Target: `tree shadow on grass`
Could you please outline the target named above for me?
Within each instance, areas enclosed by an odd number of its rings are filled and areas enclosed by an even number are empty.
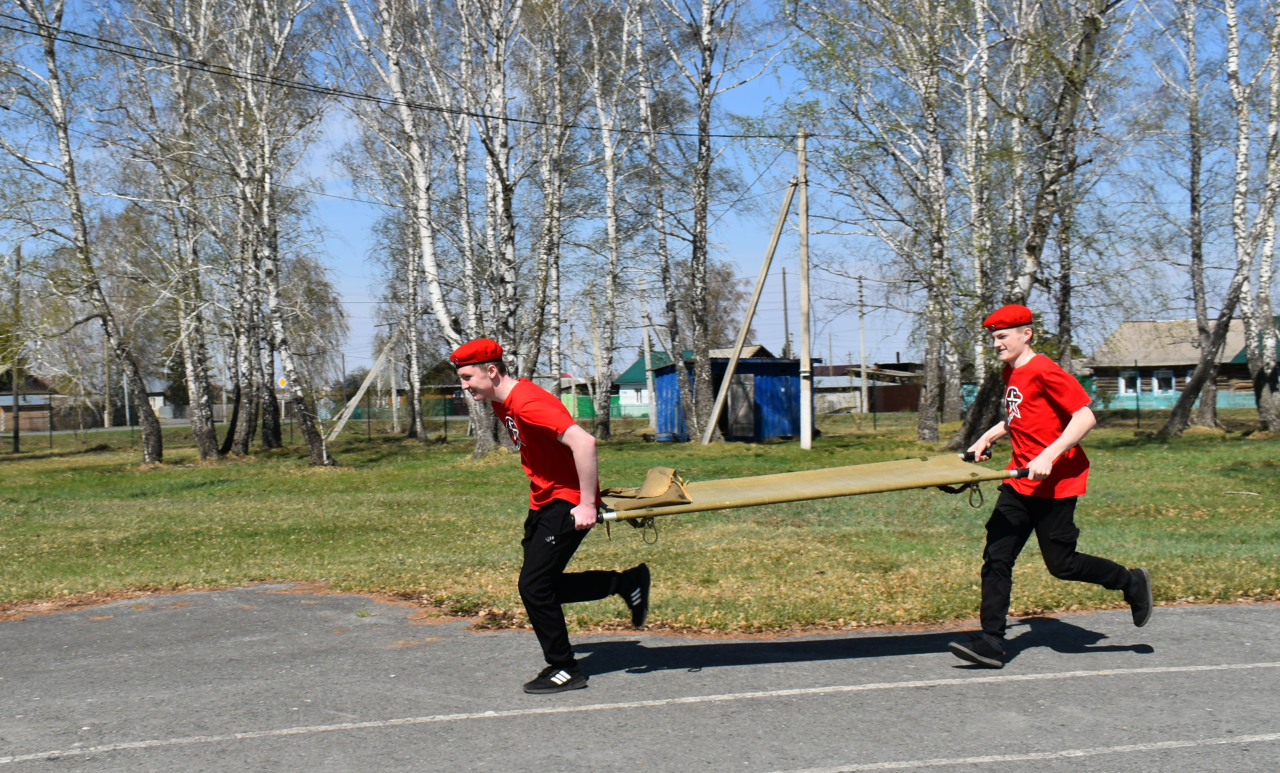
[[[621,671],[638,674],[670,670],[699,671],[706,668],[847,660],[926,654],[948,655],[947,642],[963,638],[965,633],[948,631],[923,633],[904,632],[879,635],[825,635],[816,638],[713,642],[650,646],[641,641],[608,641],[577,643],[574,648],[582,659],[583,668],[590,676]],[[1099,645],[1107,636],[1052,618],[1029,618],[1014,626],[1012,632],[1023,625],[1029,629],[1013,637],[1007,644],[1007,660],[1014,660],[1021,652],[1037,647],[1046,647],[1063,654],[1082,654],[1116,652],[1153,653],[1151,645]],[[955,660],[955,665],[962,668],[978,668]]]

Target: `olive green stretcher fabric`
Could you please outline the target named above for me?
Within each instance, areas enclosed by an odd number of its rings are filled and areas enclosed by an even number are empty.
[[[604,494],[601,501],[607,510],[617,512],[609,518],[619,520],[827,498],[1004,479],[1011,475],[1011,471],[995,470],[964,462],[957,454],[932,457],[730,479],[688,482],[684,488],[690,502],[669,504],[655,498],[654,505],[645,506],[643,499],[621,499]]]
[[[611,502],[610,510],[623,510],[658,507],[687,503],[691,501],[686,488],[686,484],[674,468],[664,467],[656,467],[650,469],[643,484],[637,488],[606,488],[601,491],[602,498]]]

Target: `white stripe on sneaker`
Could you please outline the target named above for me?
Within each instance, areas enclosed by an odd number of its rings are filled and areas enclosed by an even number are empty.
[[[550,677],[548,678],[557,685],[561,685],[568,681],[573,677],[565,670],[560,670]]]

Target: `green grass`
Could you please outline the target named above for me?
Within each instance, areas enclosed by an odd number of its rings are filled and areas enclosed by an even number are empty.
[[[467,442],[421,445],[362,427],[336,443],[337,469],[312,469],[299,446],[217,463],[200,463],[190,445],[189,431],[168,430],[164,465],[144,467],[127,431],[55,437],[52,450],[43,436],[24,436],[25,454],[0,454],[0,606],[138,590],[224,587],[259,581],[316,581],[340,591],[390,593],[445,613],[474,615],[494,626],[524,623],[515,585],[528,484],[514,455],[472,460]],[[656,578],[651,624],[679,629],[746,631],[947,621],[975,616],[983,526],[996,490],[988,484],[985,505],[975,511],[966,498],[933,491],[902,492],[659,519],[657,544],[644,544],[641,533],[622,524],[590,535],[570,567],[575,569],[622,568],[647,560]],[[1093,463],[1089,492],[1077,511],[1082,550],[1152,569],[1158,601],[1226,601],[1280,596],[1280,441],[1231,433],[1193,434],[1172,442],[1135,434],[1134,418],[1116,414],[1085,442]],[[634,423],[599,450],[605,485],[637,485],[650,466],[675,465],[687,479],[706,479],[897,459],[939,452],[914,440],[913,414],[856,423],[852,417],[823,418],[811,452],[795,443],[684,445],[645,443]],[[1050,578],[1032,541],[1017,569],[1013,614],[1116,606],[1119,594]],[[577,627],[621,624],[622,604],[613,599],[568,608]],[[1150,413],[1143,415],[1143,429],[1159,426]]]

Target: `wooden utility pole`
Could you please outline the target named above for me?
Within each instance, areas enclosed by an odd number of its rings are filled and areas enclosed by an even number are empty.
[[[810,307],[807,186],[806,131],[801,127],[798,139],[799,229],[801,289],[800,303],[801,327],[800,376],[800,448],[808,450],[812,445],[813,418],[811,345],[810,338]]]
[[[643,344],[644,350],[643,354],[646,377],[646,390],[648,398],[648,414],[649,428],[657,430],[655,381],[652,368],[652,353],[648,327],[644,327],[643,332]]]
[[[393,425],[392,429],[393,433],[398,435],[400,428],[398,412],[398,363],[392,354],[390,379],[391,383],[391,397],[392,419]]]
[[[786,274],[786,268],[782,267],[782,291],[784,334],[784,343],[782,351],[782,355],[784,359],[791,359],[792,355],[791,338],[789,328],[789,317]]]
[[[21,396],[20,375],[20,343],[18,335],[18,330],[20,322],[20,290],[21,246],[15,249],[14,258],[13,320],[10,333],[12,353],[11,380],[13,429],[12,440],[12,451],[16,454],[20,452],[20,400]]]
[[[859,325],[861,382],[862,404],[862,413],[869,413],[868,386],[868,375],[866,361],[865,326],[865,311],[863,291],[863,278],[859,275],[858,283]]]
[[[104,401],[103,416],[104,428],[111,427],[110,397],[111,391],[110,364],[110,350],[108,337],[104,335],[104,344],[103,348],[104,356],[104,378],[105,382],[104,391]]]

